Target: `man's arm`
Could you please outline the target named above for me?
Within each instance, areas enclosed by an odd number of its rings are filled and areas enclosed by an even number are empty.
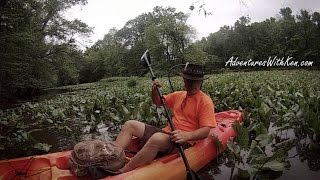
[[[184,143],[188,141],[194,141],[203,139],[207,137],[210,131],[210,127],[202,127],[194,131],[190,132],[183,131],[179,130],[176,130],[172,132],[172,138],[171,140],[177,143]]]
[[[203,139],[207,137],[210,131],[210,127],[203,127],[201,128],[200,128],[192,132],[190,132],[191,135],[188,141],[194,141]]]

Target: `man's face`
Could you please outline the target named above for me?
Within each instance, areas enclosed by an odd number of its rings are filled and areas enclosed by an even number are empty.
[[[184,78],[185,90],[186,90],[188,95],[193,95],[197,93],[200,89],[201,88],[202,80],[191,80]]]

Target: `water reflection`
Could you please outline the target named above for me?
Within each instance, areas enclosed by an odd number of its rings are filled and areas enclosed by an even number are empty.
[[[314,141],[307,138],[306,140],[301,140],[296,144],[296,148],[298,155],[299,153],[300,161],[303,162],[307,161],[307,164],[310,170],[313,171],[319,171],[320,169],[320,148],[319,144]]]
[[[308,163],[301,161],[301,158],[297,155],[298,153],[296,146],[289,151],[288,152],[288,157],[292,157],[287,159],[289,160],[291,165],[290,169],[284,171],[282,176],[277,179],[278,180],[289,180],[287,179],[293,180],[297,179],[314,180],[319,180],[320,178],[320,172],[311,171],[309,165],[308,167]]]
[[[255,179],[262,179],[293,180],[297,179],[314,180],[320,180],[320,149],[319,138],[312,134],[307,134],[303,131],[299,131],[292,129],[287,129],[278,131],[276,128],[270,128],[269,133],[275,135],[274,141],[271,146],[266,148],[266,152],[270,151],[274,151],[281,148],[288,150],[287,160],[291,164],[286,170],[277,172],[271,171],[259,172]],[[236,170],[232,173],[231,172],[232,168],[227,166],[226,158],[221,157],[217,160],[214,160],[207,165],[198,172],[200,177],[203,179],[229,180],[232,174],[233,174],[232,180],[241,179],[237,174]]]
[[[225,160],[224,158],[219,158],[212,161],[200,170],[198,172],[199,177],[200,175],[200,179],[208,180],[212,179],[219,180],[229,179],[231,174],[231,168],[230,168],[223,164]]]

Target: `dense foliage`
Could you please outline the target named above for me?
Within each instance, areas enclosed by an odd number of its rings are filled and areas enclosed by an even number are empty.
[[[71,21],[65,19],[63,12],[74,5],[81,4],[86,4],[86,0],[29,0],[25,1],[17,0],[2,0],[0,6],[0,80],[0,92],[1,104],[6,102],[9,98],[19,98],[36,94],[39,88],[50,87],[75,83],[78,81],[78,71],[76,67],[83,56],[81,52],[75,49],[76,38],[89,35],[91,30],[86,24],[76,19]]]
[[[88,65],[80,72],[81,82],[90,82],[95,81],[104,77],[123,76],[130,76],[134,75],[139,76],[143,75],[147,72],[141,70],[139,60],[143,52],[148,48],[152,51],[153,65],[159,69],[167,69],[175,63],[186,63],[185,56],[187,48],[191,43],[191,36],[194,34],[192,28],[188,25],[186,23],[188,17],[189,16],[182,12],[176,12],[175,8],[165,8],[156,6],[153,10],[153,12],[145,13],[140,15],[134,19],[128,21],[121,30],[111,29],[107,35],[101,40],[94,44],[91,48],[86,51],[86,57],[88,60]]]
[[[270,171],[280,172],[289,167],[288,158],[288,151],[294,147],[297,148],[298,154],[302,159],[306,159],[311,170],[318,171],[320,167],[318,152],[320,148],[320,124],[319,120],[320,100],[319,71],[293,70],[284,70],[280,71],[272,71],[225,73],[211,76],[203,85],[203,90],[210,95],[215,103],[216,112],[231,109],[241,109],[246,116],[243,126],[235,125],[238,136],[235,142],[228,142],[229,153],[227,159],[229,166],[233,167],[238,176],[260,176]],[[62,93],[35,103],[26,103],[17,108],[1,111],[0,131],[2,140],[0,146],[1,158],[37,153],[35,149],[49,151],[51,144],[48,145],[46,140],[42,141],[37,141],[37,134],[42,132],[51,133],[56,137],[65,136],[77,142],[91,134],[100,134],[102,129],[106,128],[108,132],[117,131],[118,126],[130,119],[135,119],[161,127],[167,122],[162,114],[162,110],[152,105],[150,97],[150,78],[129,77],[129,78],[110,78],[94,83],[51,89],[51,94],[54,90]],[[163,85],[162,92],[167,93],[171,92],[167,79],[161,79]],[[181,78],[172,78],[175,88],[181,87]],[[293,132],[291,136],[287,136],[288,132]]]
[[[76,44],[80,44],[84,37],[90,35],[91,29],[84,23],[76,19],[71,21],[67,20],[64,16],[64,12],[74,5],[86,5],[86,0],[42,0],[14,1],[6,0],[1,2],[0,13],[0,60],[0,90],[1,106],[6,107],[11,99],[17,99],[29,97],[38,94],[40,89],[50,87],[97,81],[103,78],[119,76],[143,76],[148,72],[140,69],[139,59],[142,53],[148,48],[152,54],[153,64],[159,77],[165,75],[168,68],[174,65],[187,62],[194,62],[206,65],[208,72],[215,72],[227,68],[241,68],[226,66],[226,62],[232,57],[242,60],[250,60],[259,61],[266,60],[270,57],[286,58],[291,57],[296,61],[313,61],[312,68],[319,68],[320,17],[319,12],[309,12],[305,10],[294,16],[290,8],[280,9],[280,15],[276,18],[272,17],[261,22],[250,23],[250,17],[242,17],[232,26],[224,26],[217,32],[213,33],[199,41],[193,42],[196,35],[195,30],[187,24],[188,14],[181,12],[177,12],[175,8],[167,7],[155,7],[152,12],[144,13],[129,21],[119,30],[114,28],[92,46],[84,51],[77,49]],[[203,4],[197,10],[205,12]],[[266,67],[251,67],[248,69],[262,69]],[[194,5],[190,5],[190,10],[194,9]]]
[[[295,147],[301,160],[306,160],[311,171],[319,171],[320,127],[319,105],[320,101],[319,71],[320,61],[320,13],[303,10],[293,16],[291,8],[281,8],[279,16],[269,18],[261,22],[250,23],[250,17],[241,17],[231,26],[226,26],[194,43],[195,30],[187,24],[188,14],[169,7],[155,7],[152,12],[144,13],[130,20],[120,29],[111,29],[103,38],[84,51],[77,48],[77,44],[90,35],[93,30],[80,20],[67,20],[64,13],[74,5],[85,5],[87,0],[1,0],[0,5],[0,154],[1,159],[35,154],[65,149],[59,144],[68,144],[67,150],[75,143],[83,139],[108,132],[117,132],[121,124],[130,119],[137,119],[153,125],[163,126],[166,122],[161,109],[152,105],[150,97],[150,80],[143,77],[149,72],[142,67],[138,60],[147,48],[151,51],[152,64],[157,76],[163,77],[171,66],[192,61],[205,66],[208,73],[223,72],[212,76],[204,85],[202,89],[214,99],[216,111],[235,109],[242,110],[246,115],[244,125],[235,124],[234,128],[238,133],[238,139],[228,142],[228,152],[224,156],[228,166],[232,168],[231,176],[263,179],[262,175],[270,175],[274,172],[280,172],[289,167],[288,151]],[[291,58],[295,61],[308,61],[313,63],[309,70],[269,70],[277,67],[255,66],[227,66],[231,58],[240,61],[263,61],[272,58]],[[47,95],[35,101],[20,104],[13,108],[9,106],[11,101],[31,97],[41,92]],[[196,6],[192,3],[190,10],[194,9],[207,15],[204,5]],[[175,89],[181,88],[182,84],[177,78],[172,78]],[[229,70],[242,70],[263,70],[252,72],[229,72]],[[165,93],[170,92],[168,83],[163,79]]]
[[[231,57],[238,58],[238,61],[264,61],[275,58],[284,58],[284,62],[288,58],[292,61],[311,61],[313,68],[319,68],[320,50],[319,43],[317,43],[320,38],[320,16],[319,12],[311,13],[305,10],[301,10],[300,14],[294,16],[290,8],[286,8],[280,9],[280,14],[278,18],[272,17],[261,22],[250,23],[250,17],[240,17],[233,26],[224,26],[217,32],[213,33],[199,41],[191,42],[196,33],[191,28],[186,22],[188,15],[181,12],[175,12],[175,8],[169,8],[155,7],[153,12],[143,14],[128,22],[121,30],[113,29],[101,40],[88,50],[86,56],[90,61],[90,66],[87,67],[87,71],[83,71],[80,75],[88,79],[82,79],[86,82],[94,81],[98,78],[117,76],[143,75],[145,72],[140,70],[138,62],[142,53],[147,47],[150,50],[154,63],[159,75],[165,75],[167,69],[174,65],[187,62],[194,62],[206,65],[208,71],[216,71],[225,68],[235,69],[235,68],[258,69],[273,68],[265,66],[254,66],[250,67],[246,66],[241,67],[237,66],[233,67],[226,63]],[[95,72],[89,75],[88,72]]]
[[[250,23],[250,17],[242,17],[232,26],[222,26],[218,32],[210,34],[208,37],[201,40],[204,46],[204,50],[209,56],[217,56],[220,63],[214,64],[219,67],[224,67],[226,61],[228,61],[232,56],[237,57],[241,60],[247,60],[251,59],[256,61],[267,60],[270,56],[285,57],[285,59],[289,56],[298,61],[313,61],[315,66],[319,66],[319,60],[320,56],[319,52],[320,48],[318,41],[320,37],[320,16],[319,12],[311,13],[305,10],[301,10],[296,16],[292,15],[292,11],[289,7],[280,9],[280,18],[274,18],[272,17],[261,22]]]

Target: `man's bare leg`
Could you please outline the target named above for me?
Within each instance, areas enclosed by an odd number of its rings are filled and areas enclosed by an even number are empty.
[[[162,133],[155,133],[155,134],[150,137],[150,138],[141,150],[119,171],[124,172],[126,172],[134,169],[138,167],[146,164],[152,161],[156,156],[158,152],[164,152],[169,149],[172,145],[170,142],[170,138],[169,135]]]
[[[115,143],[124,149],[126,149],[130,142],[133,136],[140,138],[142,138],[144,133],[145,128],[145,124],[141,122],[134,120],[128,120],[123,126],[121,130],[116,139]]]

